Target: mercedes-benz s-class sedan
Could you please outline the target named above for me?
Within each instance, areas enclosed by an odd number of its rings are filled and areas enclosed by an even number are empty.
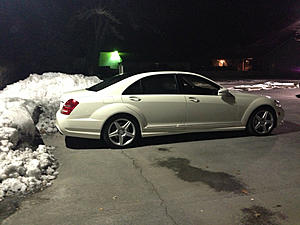
[[[247,130],[249,134],[261,136],[270,134],[274,128],[283,121],[284,112],[279,102],[271,98],[252,94],[228,90],[208,78],[194,73],[173,71],[156,72],[121,74],[112,77],[87,89],[65,93],[62,97],[61,107],[56,114],[57,118],[56,125],[60,132],[67,136],[100,139],[106,142],[109,147],[116,148],[132,147],[142,137],[155,136],[204,131]]]

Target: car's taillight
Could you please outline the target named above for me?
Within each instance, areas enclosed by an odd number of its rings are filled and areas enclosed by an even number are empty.
[[[61,111],[62,115],[63,114],[69,115],[73,110],[79,103],[79,102],[73,99],[69,99],[64,105]]]

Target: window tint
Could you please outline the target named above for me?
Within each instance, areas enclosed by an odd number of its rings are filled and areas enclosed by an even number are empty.
[[[146,77],[142,79],[142,83],[143,93],[146,94],[177,94],[178,92],[177,86],[176,84],[175,75],[156,75],[152,76]]]
[[[139,80],[135,82],[128,87],[123,93],[123,95],[139,94],[142,94],[142,91],[141,80]]]
[[[210,81],[200,77],[192,75],[181,75],[180,78],[180,82],[183,90],[182,90],[184,94],[188,94],[205,95],[217,95],[220,88],[219,86],[211,82]]]

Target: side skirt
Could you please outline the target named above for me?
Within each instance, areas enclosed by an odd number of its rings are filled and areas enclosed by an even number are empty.
[[[237,126],[239,127],[235,127],[217,128],[201,129],[195,130],[197,129],[192,129],[188,130],[188,129],[177,131],[168,132],[166,131],[156,131],[158,132],[150,131],[146,131],[142,132],[142,137],[162,136],[169,135],[181,134],[188,133],[208,132],[225,131],[233,131],[244,130],[247,128],[244,126]]]

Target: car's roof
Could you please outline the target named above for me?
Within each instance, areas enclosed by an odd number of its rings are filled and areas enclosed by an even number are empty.
[[[209,80],[213,82],[215,82],[206,77],[202,75],[195,73],[191,72],[179,71],[153,71],[147,72],[143,71],[140,71],[136,72],[128,72],[120,74],[115,75],[115,77],[120,76],[124,77],[124,79],[129,78],[134,76],[145,77],[155,75],[173,74],[187,74],[199,76]]]
[[[142,75],[140,74],[147,75],[155,75],[168,74],[172,73],[179,74],[177,73],[184,74],[191,74],[200,75],[198,74],[192,73],[192,72],[176,71],[147,71],[149,72],[143,71],[137,71],[135,72],[128,72],[121,74],[117,74],[120,75],[124,75],[130,77],[128,76],[138,75]]]
[[[155,75],[172,74],[186,74],[199,76],[216,84],[217,84],[216,82],[207,77],[200,74],[195,73],[191,72],[181,71],[154,71],[150,72],[131,72],[122,74],[118,74],[122,76],[125,75],[126,77],[127,78],[135,76],[141,77],[145,77]],[[218,85],[220,86],[219,83]]]

